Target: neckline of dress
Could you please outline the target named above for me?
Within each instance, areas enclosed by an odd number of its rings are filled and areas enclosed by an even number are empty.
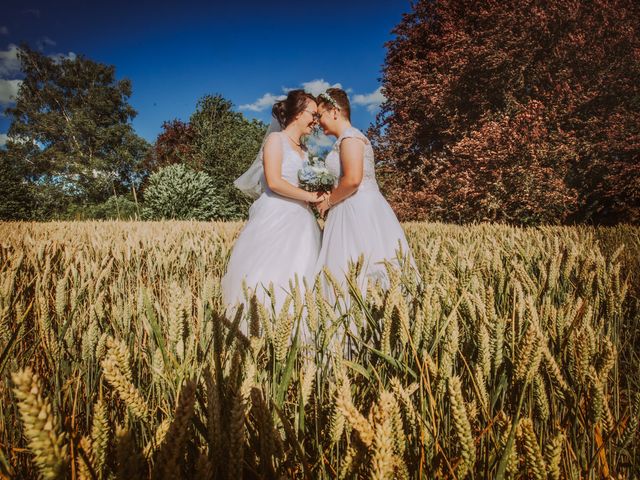
[[[292,147],[288,140],[290,139],[287,134],[283,131],[281,133],[283,134],[285,143],[303,162],[305,159],[305,155],[303,154],[301,154]]]

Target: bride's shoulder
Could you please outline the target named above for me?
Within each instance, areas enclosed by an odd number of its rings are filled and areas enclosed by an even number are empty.
[[[367,145],[371,143],[366,136],[358,129],[352,126],[346,130],[340,138],[338,143],[339,143],[346,139],[351,138],[360,140]]]
[[[272,145],[278,143],[282,141],[282,134],[281,130],[276,132],[272,132],[268,134],[265,140],[265,147],[267,144]]]
[[[283,147],[283,143],[281,133],[283,132],[272,132],[267,135],[261,148],[262,152],[269,152],[270,155],[278,154],[282,151]]]
[[[274,132],[270,132],[267,136],[267,140],[270,139],[281,139],[283,134],[283,132],[281,131],[272,131]]]

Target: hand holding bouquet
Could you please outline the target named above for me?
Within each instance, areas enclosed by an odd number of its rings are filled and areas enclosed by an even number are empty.
[[[336,179],[334,175],[328,170],[323,161],[318,159],[317,157],[313,157],[310,162],[305,161],[302,168],[298,172],[299,187],[307,191],[318,192],[326,192],[331,191]]]

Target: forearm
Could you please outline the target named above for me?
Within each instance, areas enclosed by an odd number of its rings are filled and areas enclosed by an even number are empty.
[[[271,183],[269,187],[273,192],[285,197],[307,202],[311,201],[311,192],[306,191],[300,188],[296,187],[285,180],[280,179]]]
[[[331,193],[329,199],[331,205],[334,205],[342,201],[350,196],[357,191],[360,184],[360,182],[342,177],[339,182],[337,186]]]

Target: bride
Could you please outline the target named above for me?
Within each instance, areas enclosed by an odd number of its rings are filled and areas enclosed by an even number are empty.
[[[317,105],[314,97],[302,89],[289,91],[286,99],[275,104],[272,113],[275,118],[266,134],[261,148],[252,166],[234,182],[238,189],[257,199],[250,207],[248,220],[234,244],[221,285],[223,298],[228,313],[239,303],[246,303],[243,291],[243,281],[256,294],[257,300],[266,305],[270,304],[268,292],[272,282],[276,312],[280,309],[289,291],[289,282],[297,276],[300,284],[305,276],[309,284],[313,284],[314,265],[320,248],[321,232],[310,206],[324,200],[326,194],[306,191],[298,187],[298,172],[308,157],[308,153],[300,138],[310,134],[316,121]]]
[[[325,134],[338,137],[325,162],[328,169],[339,181],[330,194],[318,204],[318,211],[323,216],[328,211],[323,233],[322,245],[316,265],[316,273],[321,272],[325,266],[347,292],[346,278],[349,262],[356,262],[360,255],[364,254],[364,263],[358,281],[359,290],[364,294],[369,280],[380,281],[383,288],[388,287],[389,281],[384,264],[385,260],[398,265],[395,250],[401,247],[403,256],[407,256],[412,266],[415,266],[404,232],[389,204],[380,192],[375,177],[373,148],[367,137],[350,123],[350,105],[346,92],[338,88],[331,88],[318,96],[318,120]],[[323,287],[325,295],[329,300],[335,300],[333,289],[326,282]]]

